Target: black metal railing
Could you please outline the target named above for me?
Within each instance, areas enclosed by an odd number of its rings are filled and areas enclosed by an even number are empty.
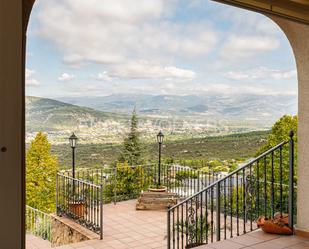
[[[51,216],[48,214],[32,207],[27,205],[26,204],[25,216],[26,228],[26,232],[40,237],[45,240],[51,241]]]
[[[293,133],[290,133],[290,140],[279,144],[243,166],[228,175],[217,181],[212,183],[207,187],[169,209],[167,216],[167,230],[168,248],[190,248],[220,240],[230,238],[244,234],[257,228],[255,221],[259,216],[272,217],[278,212],[282,215],[286,212],[289,216],[289,226],[293,228],[294,220],[296,213],[294,207],[296,198],[295,193],[294,160],[294,148]]]
[[[148,188],[156,185],[158,177],[158,165],[154,164],[147,164],[149,165],[129,166],[105,167],[93,169],[84,168],[82,169],[78,169],[75,173],[76,178],[92,184],[103,185],[103,199],[104,203],[117,202],[136,198],[140,195],[141,191],[146,191]],[[161,185],[166,186],[169,192],[174,193],[183,198],[191,196],[205,187],[223,177],[224,173],[210,172],[206,172],[178,165],[173,165],[163,164],[161,167],[160,177]],[[72,171],[66,171],[61,173],[72,178]]]
[[[57,176],[57,192],[56,196],[57,216],[65,216],[72,219],[83,226],[87,228],[100,235],[101,240],[103,236],[103,188],[102,184],[98,185],[58,173]]]
[[[181,197],[187,198],[198,192],[214,182],[218,181],[220,179],[225,176],[223,172],[213,172],[215,171],[206,172],[199,170],[193,169],[189,167],[185,167],[177,165],[163,165],[168,168],[165,170],[166,174],[163,181],[166,185],[169,192],[174,193]]]

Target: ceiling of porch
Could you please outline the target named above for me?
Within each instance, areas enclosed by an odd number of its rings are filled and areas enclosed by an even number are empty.
[[[212,0],[219,2],[239,7],[247,9],[266,14],[274,15],[279,16],[307,24],[309,24],[309,0]]]

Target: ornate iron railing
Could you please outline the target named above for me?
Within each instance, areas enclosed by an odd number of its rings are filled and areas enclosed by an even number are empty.
[[[76,170],[75,175],[76,178],[92,184],[103,185],[103,199],[104,203],[117,202],[136,198],[140,195],[141,191],[146,191],[149,187],[157,185],[158,180],[158,165],[152,164],[147,165],[131,166],[105,167],[93,169],[84,168]],[[210,172],[206,172],[178,165],[173,165],[163,164],[161,166],[160,175],[161,185],[166,186],[169,192],[174,193],[181,197],[185,198],[191,196],[224,176],[222,173]],[[65,171],[61,174],[71,177],[72,175],[72,171]]]
[[[294,170],[294,148],[293,133],[291,133],[289,141],[283,142],[226,176],[203,189],[192,196],[182,201],[168,210],[167,219],[167,232],[168,248],[190,248],[220,240],[230,238],[244,234],[257,228],[255,221],[259,216],[273,217],[278,211],[281,215],[286,212],[289,216],[289,224],[293,229],[294,219],[296,212],[294,203],[296,199],[294,191],[295,187]]]
[[[65,216],[70,218],[88,229],[89,229],[100,235],[101,240],[103,237],[103,188],[102,184],[98,185],[58,173],[57,176],[57,191],[56,196],[57,216]]]
[[[45,240],[51,241],[51,219],[50,215],[32,207],[26,205],[26,211],[25,215],[26,221],[26,229],[27,233],[30,233],[36,236],[40,237]]]

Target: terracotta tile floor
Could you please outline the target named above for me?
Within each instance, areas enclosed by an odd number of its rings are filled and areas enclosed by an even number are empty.
[[[147,249],[154,248],[166,248],[166,229],[167,215],[165,211],[136,211],[135,208],[136,200],[132,200],[128,201],[120,202],[115,205],[111,204],[104,205],[104,237],[102,241],[98,240],[88,241],[70,245],[68,246],[56,247],[63,249],[71,249],[75,248],[82,249],[91,249],[120,248],[137,248],[135,249],[143,248]],[[38,239],[34,241],[33,236],[27,236],[27,249],[47,249],[51,247],[43,247],[41,241]],[[36,247],[36,243],[41,243],[40,245]]]
[[[27,234],[26,237],[26,249],[47,249],[51,248],[51,243],[48,241],[42,239],[33,235],[29,234]]]
[[[166,226],[167,216],[165,211],[136,211],[135,206],[136,200],[121,202],[116,205],[112,204],[104,205],[104,240],[92,240],[60,247],[56,249],[120,249],[124,248],[129,249],[150,249],[154,248],[161,249],[166,248]],[[231,239],[214,243],[209,245],[198,247],[198,249],[238,249],[242,248],[259,249],[281,249],[285,248],[290,249],[309,249],[309,239],[305,239],[297,236],[281,236],[266,234],[261,231],[256,231]],[[51,248],[49,243],[33,236],[27,234],[27,249],[49,249]]]
[[[255,249],[309,249],[309,239],[297,236],[283,236],[267,234],[259,230],[252,232],[248,233],[235,238],[213,243],[208,245],[198,247],[195,249],[240,249],[242,248]]]

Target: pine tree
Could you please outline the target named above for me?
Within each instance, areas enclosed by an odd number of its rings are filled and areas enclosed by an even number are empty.
[[[48,141],[47,136],[40,132],[36,136],[34,140],[32,141],[26,156],[26,201],[27,205],[34,207],[45,212],[54,212],[56,200],[55,201],[56,189],[56,177],[58,166],[58,162],[56,157],[50,154],[51,149],[51,145]]]
[[[142,144],[140,140],[140,134],[138,131],[138,119],[136,111],[135,107],[132,113],[130,131],[126,138],[124,139],[122,152],[120,157],[120,161],[123,162],[127,162],[131,165],[138,165],[142,163],[143,163],[143,148]]]

